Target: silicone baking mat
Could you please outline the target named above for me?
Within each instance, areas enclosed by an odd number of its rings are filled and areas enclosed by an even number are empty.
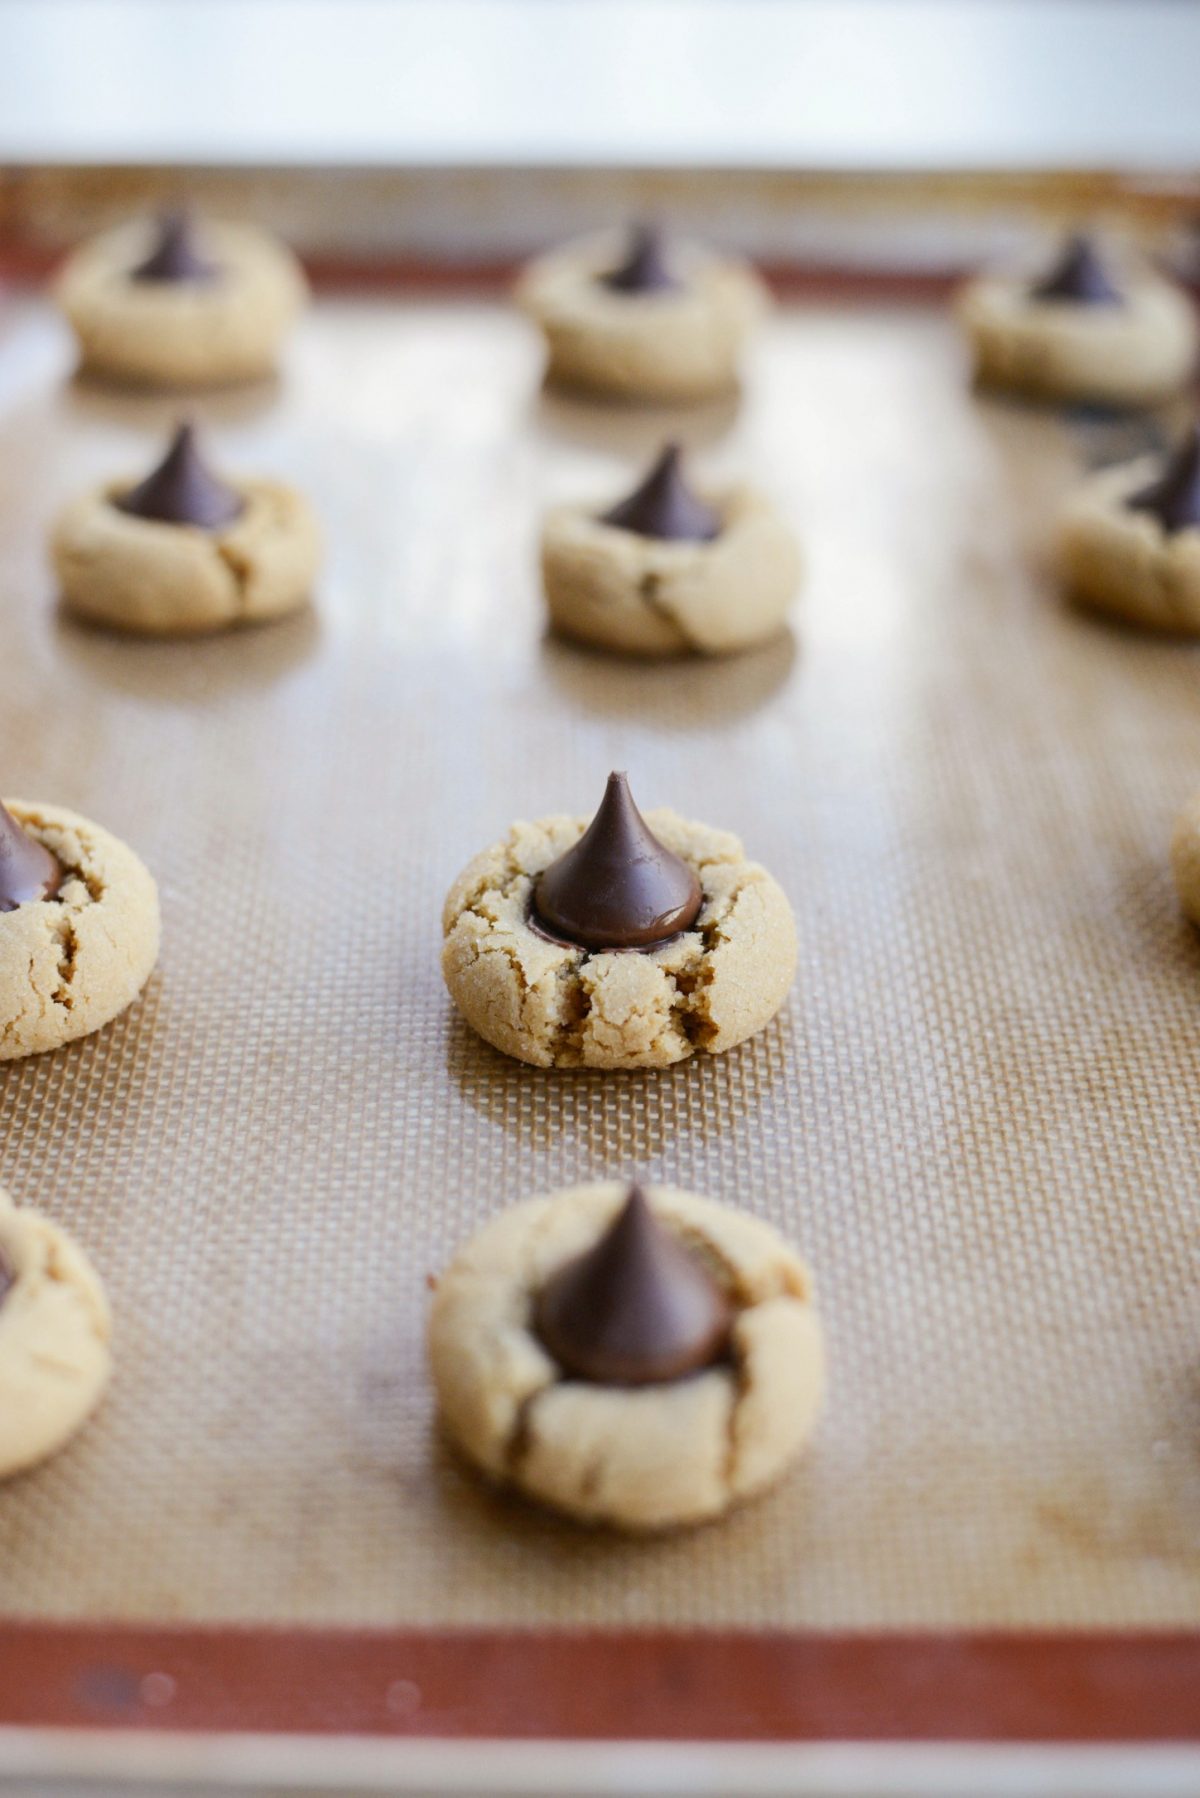
[[[178,407],[74,381],[66,334],[37,302],[9,297],[0,322],[0,791],[77,806],[135,844],[162,883],[163,957],[143,999],[111,1029],[61,1052],[0,1068],[0,1180],[75,1230],[105,1275],[118,1319],[116,1380],[100,1417],[60,1459],[0,1490],[0,1613],[11,1618],[0,1720],[153,1710],[137,1682],[51,1698],[51,1671],[123,1640],[130,1666],[163,1665],[175,1625],[212,1671],[248,1655],[298,1727],[425,1727],[352,1672],[371,1644],[455,1689],[438,1726],[487,1728],[463,1709],[500,1663],[521,1672],[527,1729],[620,1729],[617,1673],[657,1641],[691,1670],[632,1731],[720,1728],[731,1660],[752,1696],[738,1729],[787,1732],[825,1679],[856,1693],[844,1730],[905,1729],[950,1690],[980,1731],[1058,1655],[1116,1654],[1109,1690],[1187,1709],[1200,1604],[1200,1244],[1196,1116],[1200,942],[1177,916],[1165,855],[1173,813],[1200,782],[1200,661],[1194,648],[1112,628],[1063,607],[1048,576],[1049,521],[1082,464],[1135,447],[1159,427],[1052,416],[971,395],[954,330],[936,308],[799,305],[780,310],[760,341],[741,400],[682,415],[615,410],[542,392],[537,343],[500,304],[373,297],[321,301],[278,387],[197,402],[220,465],[278,472],[313,495],[329,551],[313,615],[223,640],[155,645],[85,632],[58,617],[43,546],[48,520],[81,484],[148,466]],[[807,1462],[774,1493],[712,1529],[647,1543],[587,1533],[482,1488],[437,1443],[421,1358],[427,1277],[498,1207],[575,1180],[630,1172],[672,1180],[764,1215],[800,1245],[815,1269],[831,1350],[829,1409]],[[438,972],[440,898],[464,860],[521,816],[594,807],[610,767],[628,768],[637,799],[735,829],[789,891],[800,926],[800,972],[784,1014],[742,1049],[659,1074],[551,1074],[506,1061],[453,1014]],[[803,537],[808,569],[794,636],[731,662],[642,666],[587,653],[544,635],[535,573],[538,512],[552,498],[619,494],[668,433],[682,434],[707,474],[743,471],[773,491]],[[305,1710],[299,1667],[325,1654],[323,1700]],[[566,1689],[590,1667],[609,1682],[590,1710]],[[190,1722],[234,1721],[229,1711],[191,1689]]]

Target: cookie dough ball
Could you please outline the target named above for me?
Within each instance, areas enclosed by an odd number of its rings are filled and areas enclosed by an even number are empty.
[[[1065,581],[1074,596],[1099,609],[1144,626],[1200,635],[1200,432],[1193,426],[1164,467],[1153,458],[1144,458],[1094,475],[1064,510],[1060,534],[1060,549]]]
[[[438,1282],[428,1329],[429,1359],[443,1424],[451,1440],[483,1474],[581,1520],[631,1531],[654,1531],[703,1522],[777,1481],[814,1429],[824,1387],[823,1341],[808,1271],[773,1229],[760,1221],[672,1186],[633,1189],[611,1182],[577,1187],[518,1205],[490,1224],[464,1248]]]
[[[17,1208],[0,1189],[0,1479],[19,1473],[55,1453],[76,1433],[98,1404],[110,1376],[110,1315],[102,1285],[88,1261],[63,1230],[37,1212]]]
[[[443,971],[450,994],[466,1019],[485,1040],[513,1057],[539,1067],[609,1069],[662,1068],[694,1055],[723,1053],[764,1027],[777,1012],[791,985],[797,958],[796,929],[787,898],[765,869],[747,860],[738,838],[661,809],[643,819],[632,801],[625,774],[614,773],[595,819],[556,816],[514,825],[506,838],[475,857],[451,888],[443,911]]]
[[[93,822],[61,807],[10,800],[0,806],[0,1062],[57,1048],[111,1022],[140,993],[156,962],[161,934],[156,884],[138,857],[122,842]]]
[[[721,654],[746,648],[775,636],[782,627],[799,578],[799,557],[794,537],[768,500],[747,486],[732,487],[702,500],[690,492],[683,478],[678,445],[669,445],[642,485],[620,504],[600,516],[577,506],[560,506],[549,512],[543,525],[541,555],[543,584],[551,620],[561,633],[602,647],[636,655]]]
[[[307,287],[297,260],[285,246],[255,226],[207,221],[194,228],[186,214],[170,214],[156,226],[143,220],[105,233],[74,252],[59,275],[54,292],[77,337],[85,370],[120,383],[172,388],[226,384],[261,378],[275,371],[284,337],[306,299]]]
[[[549,353],[549,377],[562,385],[633,400],[666,402],[701,400],[734,388],[744,341],[766,307],[766,290],[748,265],[683,243],[664,248],[657,234],[643,226],[627,244],[618,235],[606,234],[574,243],[530,263],[517,287],[517,301],[542,329]]]
[[[304,497],[283,483],[258,478],[225,483],[212,474],[201,455],[191,425],[183,425],[177,433],[162,463],[138,486],[126,480],[107,483],[72,502],[59,517],[52,532],[51,553],[64,605],[72,614],[91,622],[146,635],[182,635],[262,622],[289,614],[309,600],[321,550],[316,522]]]
[[[1048,276],[1034,283],[1016,277],[984,276],[969,283],[958,299],[958,314],[972,342],[979,379],[1038,398],[1125,407],[1152,404],[1186,387],[1196,367],[1198,339],[1195,310],[1186,293],[1144,263],[1131,260],[1110,271],[1089,239],[1073,238]]]

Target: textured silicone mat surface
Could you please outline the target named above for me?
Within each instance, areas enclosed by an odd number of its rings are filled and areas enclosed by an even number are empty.
[[[1197,1095],[1200,946],[1176,915],[1164,853],[1173,812],[1200,780],[1200,661],[1194,648],[1122,633],[1062,608],[1045,573],[1048,519],[1085,453],[1118,438],[969,396],[951,328],[921,312],[789,310],[768,329],[742,402],[678,421],[709,470],[745,469],[772,487],[804,535],[810,567],[795,638],[726,665],[630,667],[543,638],[535,573],[536,515],[551,497],[616,494],[674,421],[542,396],[537,347],[502,309],[349,301],[319,307],[279,391],[201,402],[221,462],[294,478],[319,502],[330,550],[315,616],[216,642],[155,646],[89,634],[57,619],[42,541],[53,510],[83,482],[146,466],[176,407],[71,383],[66,338],[40,309],[11,301],[0,320],[0,791],[75,805],[128,838],[161,879],[163,960],[142,1002],[110,1030],[59,1053],[0,1069],[0,1181],[74,1228],[105,1274],[118,1315],[118,1378],[96,1424],[57,1462],[0,1490],[0,1612],[85,1617],[420,1624],[860,1626],[1193,1623],[1200,1605]],[[421,1356],[426,1277],[496,1207],[564,1182],[625,1170],[669,1178],[767,1215],[799,1243],[816,1270],[832,1351],[830,1408],[811,1457],[777,1492],[715,1529],[655,1544],[592,1537],[481,1490],[436,1444]],[[738,1051],[661,1074],[550,1075],[503,1060],[452,1014],[438,971],[440,897],[462,863],[517,816],[592,807],[610,766],[628,767],[638,799],[736,829],[792,895],[803,945],[794,997],[774,1026]]]

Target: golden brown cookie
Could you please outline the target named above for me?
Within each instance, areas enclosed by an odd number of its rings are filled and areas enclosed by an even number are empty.
[[[1111,275],[1087,239],[1075,239],[1052,274],[1040,282],[1027,276],[985,275],[970,282],[959,295],[956,310],[973,346],[978,377],[985,383],[1041,398],[1119,406],[1141,406],[1166,398],[1186,386],[1196,366],[1198,338],[1195,310],[1186,293],[1147,264],[1132,257],[1113,258]]]
[[[453,885],[444,906],[442,967],[449,991],[460,1011],[484,1039],[516,1058],[540,1067],[621,1069],[665,1067],[699,1053],[722,1053],[764,1027],[784,1002],[798,958],[795,923],[785,894],[764,868],[748,860],[736,836],[682,819],[666,808],[635,819],[695,886],[694,911],[682,892],[663,941],[609,948],[572,939],[538,916],[537,899],[549,872],[591,839],[620,795],[613,786],[625,778],[614,774],[596,819],[556,816],[514,825],[506,838],[476,856]],[[615,890],[610,860],[590,881],[591,890]]]
[[[734,388],[745,341],[766,307],[766,290],[748,265],[734,258],[717,256],[691,244],[677,244],[646,257],[635,243],[630,256],[621,234],[606,233],[570,244],[530,263],[517,286],[517,301],[541,329],[547,343],[550,378],[557,383],[626,399],[663,402],[701,400]],[[650,279],[638,279],[639,262],[670,262]],[[620,285],[623,271],[633,271],[629,281]]]
[[[142,220],[104,233],[71,254],[57,280],[54,292],[78,339],[82,366],[91,373],[124,383],[172,388],[215,385],[258,379],[275,371],[285,335],[305,302],[307,287],[298,263],[287,247],[255,226],[205,221],[195,227],[195,254],[178,267],[162,251],[177,223],[169,219],[164,227]],[[156,262],[168,264],[156,275],[144,273]]]
[[[776,1482],[813,1430],[824,1388],[823,1341],[808,1271],[771,1227],[754,1218],[675,1187],[644,1188],[654,1228],[669,1236],[668,1256],[684,1252],[716,1288],[726,1315],[715,1336],[707,1319],[681,1318],[687,1298],[673,1292],[659,1309],[673,1314],[646,1322],[647,1288],[663,1284],[660,1248],[646,1242],[646,1222],[630,1216],[631,1194],[623,1183],[611,1182],[569,1189],[510,1208],[467,1243],[438,1281],[428,1329],[429,1359],[443,1425],[452,1440],[485,1475],[584,1521],[638,1532],[701,1523]],[[581,1261],[593,1315],[583,1320],[589,1348],[601,1341],[609,1356],[626,1339],[643,1360],[647,1342],[692,1335],[698,1343],[694,1370],[637,1380],[638,1364],[617,1367],[624,1379],[591,1377],[564,1363],[544,1340],[544,1300],[553,1283],[578,1277]]]
[[[109,1379],[111,1320],[102,1286],[90,1263],[62,1229],[37,1212],[16,1208],[0,1189],[0,1480],[24,1470],[59,1450],[82,1425],[97,1405]]]
[[[154,880],[135,853],[106,830],[66,808],[9,799],[0,809],[0,1060],[9,1060],[57,1048],[108,1024],[133,1001],[147,981],[157,959],[160,935],[158,898]]]
[[[1175,632],[1200,634],[1200,436],[1194,426],[1165,464],[1151,456],[1093,475],[1065,507],[1060,526],[1060,551],[1065,583],[1072,594],[1087,604],[1140,625]]]
[[[561,633],[609,649],[635,655],[722,654],[744,649],[776,636],[784,624],[799,577],[799,555],[794,536],[769,500],[749,486],[728,487],[699,495],[702,512],[711,515],[711,527],[677,525],[669,484],[681,482],[677,447],[671,445],[634,496],[608,512],[564,504],[549,511],[543,524],[541,547],[543,585],[551,620]]]
[[[52,527],[51,553],[63,601],[68,611],[90,622],[148,635],[182,635],[262,622],[290,613],[309,601],[321,547],[316,522],[304,496],[282,483],[258,478],[225,483],[213,476],[198,455],[190,426],[180,428],[161,465],[137,487],[130,479],[108,482],[70,503]],[[137,495],[150,496],[135,508]]]

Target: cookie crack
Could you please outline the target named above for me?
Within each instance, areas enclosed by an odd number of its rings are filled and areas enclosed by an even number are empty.
[[[695,650],[699,646],[677,614],[661,599],[662,575],[652,571],[642,576],[638,584],[638,595],[645,607],[657,618],[676,632],[684,647]]]
[[[465,918],[473,918],[483,926],[484,935],[475,947],[472,965],[488,954],[500,953],[510,962],[523,996],[529,991],[529,980],[519,954],[519,942],[515,934],[498,918],[475,903],[467,903],[459,911],[446,935],[450,937]]]
[[[0,1048],[6,1047],[8,1043],[15,1038],[21,1026],[26,1020],[26,1014],[19,1011],[16,1015],[10,1018],[0,1029]],[[28,971],[28,982],[30,989],[34,990],[34,980],[36,964],[36,956],[31,954],[29,958]]]
[[[516,979],[523,1000],[528,994],[530,989],[527,973],[521,960],[517,943],[512,938],[501,938],[492,945],[496,951],[504,955],[509,961]]]
[[[73,1009],[74,1000],[71,988],[77,966],[79,945],[77,932],[70,916],[65,914],[57,923],[54,934],[58,949],[57,962],[57,983],[51,994],[51,1001],[69,1011]]]
[[[237,546],[224,539],[219,538],[214,542],[218,557],[228,570],[233,580],[235,604],[235,617],[241,619],[246,616],[249,605],[249,584],[252,573],[251,565],[245,556],[239,553]]]
[[[674,991],[671,1008],[672,1021],[693,1049],[707,1049],[719,1034],[718,1027],[712,1017],[707,995],[717,976],[711,956],[726,938],[722,926],[744,888],[744,882],[729,897],[719,912],[693,926],[701,938],[701,946],[694,960],[672,976]]]
[[[749,1392],[750,1378],[748,1366],[745,1359],[731,1343],[729,1369],[732,1386],[730,1401],[725,1420],[721,1478],[726,1493],[731,1496],[735,1493],[740,1444],[739,1416],[742,1405]]]
[[[499,880],[492,871],[481,874],[473,885],[463,896],[458,910],[444,929],[444,935],[450,935],[464,916],[474,916],[491,931],[501,927],[501,919],[496,915],[495,904],[489,910],[485,905],[486,901],[506,903],[513,898],[523,880],[532,880],[532,876],[512,862],[510,854],[507,868]]]
[[[709,1048],[720,1034],[720,1029],[712,1017],[709,992],[716,981],[716,967],[712,966],[712,957],[728,939],[724,924],[736,908],[741,897],[754,883],[754,877],[748,876],[729,893],[719,908],[693,925],[693,930],[700,935],[700,950],[689,966],[680,968],[673,978],[675,997],[671,1003],[671,1018],[692,1048]],[[703,882],[703,869],[707,863],[702,863],[698,869]]]
[[[582,963],[569,963],[559,967],[556,972],[559,999],[558,1018],[551,1041],[550,1050],[555,1065],[582,1061],[584,1040],[593,1005],[593,993],[583,977]]]
[[[34,1367],[54,1377],[70,1380],[77,1380],[86,1376],[86,1369],[79,1366],[77,1362],[68,1361],[44,1349],[29,1354],[29,1364]]]
[[[672,984],[674,989],[671,1006],[671,1021],[694,1050],[706,1048],[717,1036],[717,1027],[712,1019],[704,995],[715,977],[710,963],[702,959],[694,970],[684,970],[672,977]]]
[[[86,837],[81,834],[79,859],[66,859],[55,825],[35,813],[26,813],[21,822],[55,858],[63,869],[63,891],[75,880],[83,886],[90,902],[99,904],[105,896],[107,889],[106,883],[99,871],[89,863]],[[84,902],[76,896],[64,898],[61,889],[59,897],[51,902],[78,910]]]
[[[590,1459],[582,1471],[579,1482],[579,1498],[583,1504],[593,1504],[597,1499],[603,1486],[606,1467],[605,1457],[600,1453]]]
[[[537,1400],[546,1388],[542,1387],[524,1396],[518,1404],[502,1453],[502,1467],[504,1476],[507,1480],[515,1482],[519,1480],[521,1463],[531,1449],[533,1440],[532,1415]]]
[[[688,1249],[709,1267],[710,1272],[737,1308],[733,1325],[744,1310],[751,1309],[756,1301],[747,1291],[735,1263],[708,1234],[694,1224],[687,1224],[672,1218],[671,1227]],[[725,1418],[721,1478],[726,1494],[734,1494],[739,1453],[738,1413],[750,1387],[750,1374],[746,1358],[739,1351],[731,1333],[728,1366],[732,1388],[729,1407]]]

